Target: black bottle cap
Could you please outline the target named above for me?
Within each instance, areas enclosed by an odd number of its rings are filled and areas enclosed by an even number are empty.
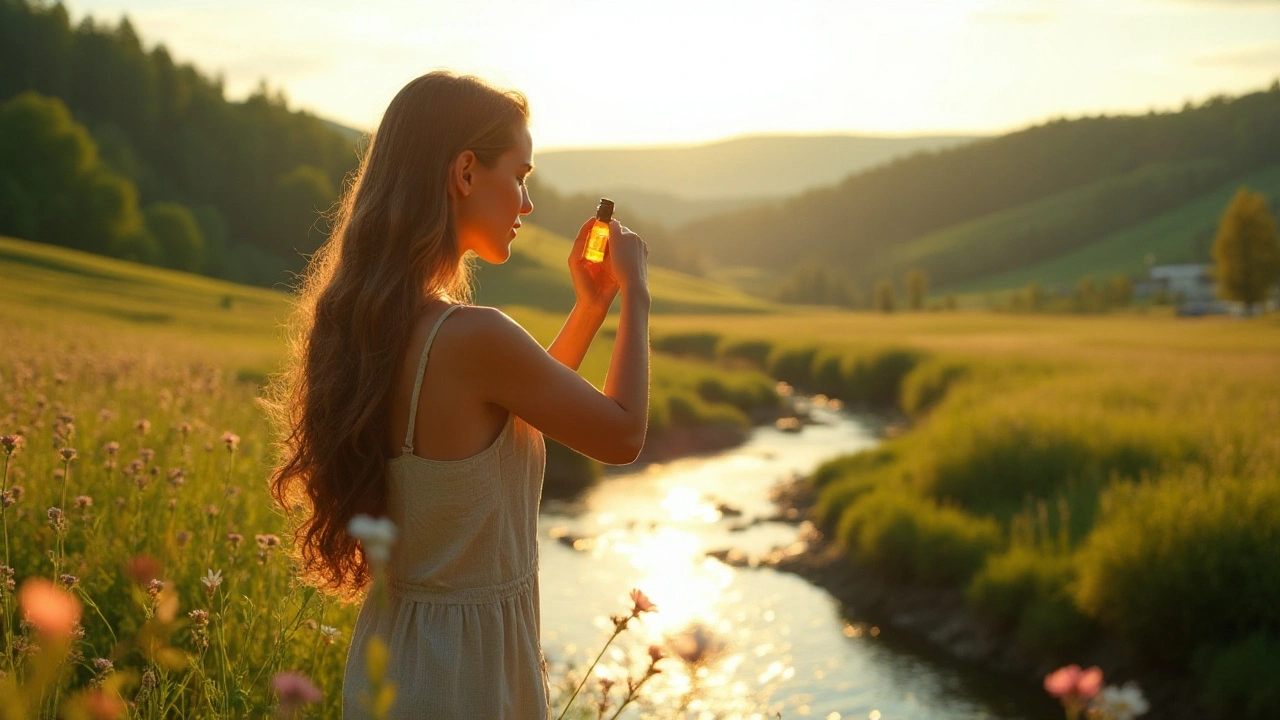
[[[596,216],[599,221],[607,223],[611,221],[614,208],[614,201],[602,197],[598,206]]]

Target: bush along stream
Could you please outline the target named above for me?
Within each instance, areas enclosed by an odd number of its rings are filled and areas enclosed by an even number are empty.
[[[818,392],[890,417],[883,445],[825,463],[781,499],[784,505],[808,514],[818,531],[807,552],[776,564],[819,583],[857,610],[918,633],[956,656],[1041,683],[1054,668],[1071,663],[1100,666],[1111,681],[1135,680],[1144,689],[1155,717],[1272,718],[1280,712],[1280,474],[1280,444],[1273,439],[1280,414],[1274,369],[1266,363],[1242,361],[1225,374],[1218,359],[1196,352],[1055,358],[1024,351],[998,357],[940,353],[912,348],[793,345],[700,333],[657,338],[654,349],[758,370],[805,391]]]

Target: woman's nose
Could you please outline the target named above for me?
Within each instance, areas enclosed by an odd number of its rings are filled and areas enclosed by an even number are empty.
[[[527,188],[522,191],[522,205],[520,211],[520,215],[526,215],[532,212],[533,206]]]

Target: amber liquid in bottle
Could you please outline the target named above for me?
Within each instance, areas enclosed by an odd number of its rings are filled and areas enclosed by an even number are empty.
[[[614,203],[606,198],[602,198],[598,207],[596,220],[590,230],[583,256],[588,262],[603,262],[605,250],[610,233],[609,223],[612,218]]]

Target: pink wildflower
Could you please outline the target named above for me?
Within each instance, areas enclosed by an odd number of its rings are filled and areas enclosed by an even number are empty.
[[[632,589],[630,596],[633,602],[632,617],[638,617],[640,613],[656,611],[657,607],[640,589]]]
[[[320,702],[322,698],[322,693],[306,676],[297,672],[287,671],[276,674],[273,680],[273,686],[280,703],[279,709],[282,714],[289,715],[295,712],[303,705]]]
[[[44,578],[31,578],[24,582],[18,592],[18,600],[27,620],[45,635],[61,638],[69,638],[79,620],[81,609],[79,601],[69,593]]]

